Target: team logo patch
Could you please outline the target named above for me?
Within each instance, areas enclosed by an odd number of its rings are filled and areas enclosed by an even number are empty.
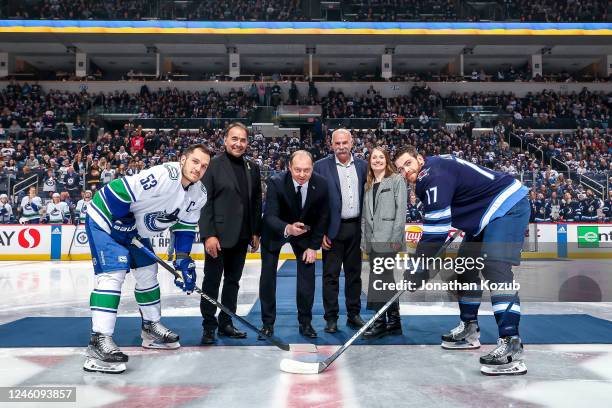
[[[164,166],[167,170],[169,174],[169,178],[172,180],[178,180],[179,176],[179,170],[174,167],[170,165],[166,164],[164,164]]]
[[[123,263],[127,263],[127,257],[125,256],[118,256],[118,262]]]
[[[428,176],[429,174],[430,169],[429,168],[425,168],[427,169],[424,169],[419,173],[417,177],[417,181],[421,181],[424,177]]]
[[[145,214],[144,219],[144,223],[147,228],[151,231],[155,232],[159,232],[163,231],[175,223],[178,219],[179,208],[174,211],[175,212],[170,213],[166,213],[166,211],[159,211]]]

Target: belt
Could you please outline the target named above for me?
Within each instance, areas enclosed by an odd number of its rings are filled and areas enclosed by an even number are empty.
[[[356,218],[341,219],[341,223],[352,223],[359,222],[361,221],[360,217],[354,217]]]

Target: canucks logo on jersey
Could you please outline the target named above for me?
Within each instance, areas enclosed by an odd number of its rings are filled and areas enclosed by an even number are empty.
[[[171,213],[167,213],[164,211],[159,211],[145,214],[143,218],[145,226],[151,231],[158,232],[164,231],[166,229],[177,222],[178,218],[179,209],[177,209]]]

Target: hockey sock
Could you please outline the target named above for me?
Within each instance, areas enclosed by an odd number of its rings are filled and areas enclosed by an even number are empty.
[[[520,307],[520,300],[518,296],[519,295],[511,294],[504,293],[506,294],[492,294],[491,296],[492,306],[498,326],[500,337],[518,335],[518,328],[521,314]],[[511,303],[512,307],[508,308]]]
[[[136,281],[135,290],[135,297],[140,309],[143,319],[149,321],[156,322],[160,320],[161,316],[160,289],[157,278],[157,265],[153,264],[148,266],[137,268],[133,270],[134,277]]]
[[[112,336],[115,326],[117,311],[120,301],[121,289],[125,276],[126,272],[120,271],[121,272],[102,273],[95,276],[95,287],[90,296],[90,307],[92,314],[92,331]]]
[[[461,296],[459,299],[460,319],[465,322],[470,321],[477,320],[478,312],[480,305],[480,298]]]

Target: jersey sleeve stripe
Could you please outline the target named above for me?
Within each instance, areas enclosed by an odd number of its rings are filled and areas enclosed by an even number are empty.
[[[117,198],[113,192],[104,188],[101,192],[102,197],[111,215],[115,217],[109,217],[110,219],[115,218],[120,218],[124,216],[129,213],[130,208],[130,204],[122,201]],[[110,191],[109,195],[106,193]]]
[[[424,234],[429,233],[448,233],[451,227],[451,224],[436,225],[432,225],[424,224],[422,228]]]
[[[113,181],[106,186],[105,186],[103,190],[109,189],[118,199],[126,203],[132,202],[131,196],[126,189],[121,178]]]
[[[191,225],[195,226],[199,223],[197,222],[192,222],[184,220],[182,220],[182,219],[178,221],[178,223],[187,225]]]
[[[92,200],[92,208],[94,208],[108,223],[110,227],[110,221],[112,217],[111,213],[108,209],[100,191],[96,194],[95,194],[93,199]]]
[[[428,219],[424,219],[424,222],[427,224],[425,225],[430,225],[432,226],[437,225],[450,224],[451,222],[451,217],[444,217],[446,218],[436,219],[432,219],[434,220]]]
[[[91,207],[94,211],[94,212],[98,214],[107,225],[110,229],[112,226],[108,217],[94,204],[93,203]]]
[[[121,180],[126,189],[131,197],[131,201],[134,202],[136,201],[136,198],[127,181],[126,178],[122,178]]]
[[[479,229],[476,235],[480,233],[488,224],[491,220],[503,215],[517,202],[525,195],[527,191],[518,180],[514,180],[511,184],[499,193],[491,203],[482,218],[479,225]],[[509,199],[514,196],[516,192],[519,194],[512,200]],[[508,204],[504,205],[507,202],[508,200]]]
[[[434,211],[428,212],[424,214],[424,219],[429,220],[433,220],[452,217],[451,216],[451,207],[449,206],[441,210]]]

